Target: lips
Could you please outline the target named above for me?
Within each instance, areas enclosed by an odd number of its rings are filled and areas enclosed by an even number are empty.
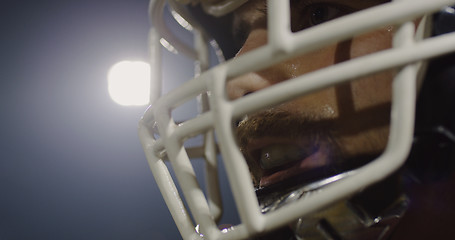
[[[261,177],[259,187],[267,187],[278,182],[288,179],[301,174],[304,174],[318,168],[323,167],[328,164],[326,156],[319,151],[299,160],[295,160],[292,164],[286,164],[282,165],[280,169],[274,172],[267,172]]]
[[[314,117],[282,110],[279,108],[273,108],[249,115],[237,123],[236,134],[239,146],[245,158],[250,169],[255,186],[259,188],[272,185],[276,187],[278,182],[285,180],[292,182],[289,178],[296,175],[307,175],[309,171],[321,166],[329,166],[328,162],[338,151],[332,140],[331,133],[332,127],[329,121],[321,121]],[[319,175],[314,170],[312,175]]]
[[[328,164],[328,154],[324,146],[314,142],[312,143],[301,139],[297,140],[288,139],[264,138],[256,139],[250,141],[246,148],[247,152],[246,156],[258,187],[266,187],[276,183],[311,170]]]
[[[304,149],[296,145],[282,144],[274,144],[276,145],[271,145],[264,147],[261,151],[259,162],[261,167],[266,170],[274,168],[303,159],[308,155]]]

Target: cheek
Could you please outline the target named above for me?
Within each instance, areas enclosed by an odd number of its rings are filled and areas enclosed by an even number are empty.
[[[266,79],[271,85],[294,78],[313,71],[324,68],[328,66],[333,65],[335,60],[334,57],[336,46],[331,46],[326,48],[320,49],[304,55],[289,60],[275,65],[271,67],[261,71],[257,72],[260,76]]]
[[[352,94],[354,103],[354,110],[359,111],[377,106],[378,105],[389,104],[391,101],[391,86],[394,73],[391,71],[386,71],[388,72],[383,72],[355,81],[351,83]]]
[[[335,88],[330,88],[321,90],[306,96],[304,96],[287,103],[280,106],[281,109],[291,112],[293,112],[306,117],[312,120],[323,120],[334,119],[338,117],[338,106],[336,100],[336,93]]]
[[[394,74],[394,70],[378,73],[358,80],[351,83],[355,110],[360,110],[371,107],[375,105],[387,103],[391,102],[391,85]],[[351,49],[351,54],[352,58],[363,56],[372,53],[390,48],[391,46],[393,30],[391,27],[387,27],[372,33],[366,34],[353,39]]]
[[[300,75],[320,69],[327,67],[335,63],[335,57],[336,47],[337,46],[333,45],[310,53],[292,60],[290,61],[298,65],[296,76]]]
[[[248,36],[245,42],[239,51],[235,56],[239,56],[257,48],[266,45],[268,40],[267,37],[267,30],[265,29],[260,28],[252,31],[251,32]]]
[[[391,48],[392,44],[393,31],[393,27],[384,27],[374,32],[366,34],[361,35],[352,39],[351,52],[350,51],[351,58],[355,58],[379,51]]]
[[[337,117],[338,111],[337,101],[335,87],[330,87],[299,98],[280,106],[281,108],[291,112],[295,112],[301,115],[304,115],[314,120],[321,119],[333,119]],[[335,61],[336,44],[307,54],[289,61],[283,66],[293,66],[292,76],[286,76],[292,78],[314,71],[333,65]]]

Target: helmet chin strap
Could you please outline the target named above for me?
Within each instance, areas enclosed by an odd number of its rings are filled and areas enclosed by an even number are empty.
[[[275,231],[265,236],[261,236],[255,239],[271,239],[278,234],[286,236],[284,239],[320,239],[324,240],[333,239],[347,239],[351,240],[378,239],[386,239],[393,231],[408,208],[409,202],[408,198],[404,193],[404,189],[402,183],[402,174],[399,172],[392,175],[384,181],[370,187],[348,199],[336,203],[324,209],[300,218],[286,227]],[[349,176],[352,172],[346,172],[305,185],[279,196],[275,194],[269,197],[260,197],[264,212],[273,211],[289,203],[313,193],[320,191],[324,191],[323,187],[327,185]]]

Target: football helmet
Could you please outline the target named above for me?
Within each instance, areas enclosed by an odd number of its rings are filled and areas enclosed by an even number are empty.
[[[325,9],[316,9],[312,15],[321,14],[331,21],[315,22],[312,27],[293,27],[292,7],[293,1],[266,0],[267,7],[261,10],[266,14],[266,42],[260,46],[233,57],[240,48],[242,41],[236,46],[231,33],[234,12],[248,5],[249,0],[151,0],[149,9],[152,26],[150,32],[151,78],[151,91],[150,106],[139,123],[139,136],[150,167],[166,203],[181,234],[184,239],[245,239],[264,236],[266,232],[282,235],[281,239],[382,239],[388,236],[407,208],[408,200],[396,184],[397,174],[407,160],[413,144],[417,95],[425,86],[427,80],[423,81],[429,60],[455,51],[455,35],[450,27],[433,27],[433,15],[442,10],[453,17],[455,0],[405,0],[383,1],[342,16]],[[290,179],[299,184],[258,184],[242,146],[237,132],[240,125],[253,114],[312,93],[384,71],[394,71],[393,77],[387,142],[383,151],[367,161],[335,170],[308,171],[304,179]],[[246,74],[262,71],[281,63],[372,31],[393,26],[392,47],[317,68],[256,91],[246,91],[232,98],[227,88],[230,82]],[[195,63],[195,73],[181,86],[165,94],[160,94],[163,81],[161,71],[163,46]],[[219,186],[219,164],[225,171],[240,219],[240,223],[219,223],[223,206]],[[192,118],[181,121],[173,117],[173,110],[194,99],[199,100],[200,112]],[[177,22],[194,36],[192,43],[178,38],[175,32],[163,18],[168,10]],[[275,167],[276,163],[268,158],[276,151],[292,152],[296,149],[285,146],[279,149],[270,149],[261,157],[262,168]],[[452,145],[455,139],[450,129],[438,126],[430,133],[425,130],[423,135],[440,136]],[[205,167],[205,189],[201,188],[192,163],[193,159],[203,159]],[[196,137],[202,138],[200,145],[188,146],[187,141]],[[383,203],[381,207],[370,206],[371,197]],[[436,21],[454,23],[440,14]],[[289,225],[292,233],[281,231]],[[420,162],[415,160],[413,164],[417,170]],[[289,153],[294,156],[301,153]]]

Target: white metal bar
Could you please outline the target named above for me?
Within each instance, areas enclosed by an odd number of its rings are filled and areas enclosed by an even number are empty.
[[[156,182],[169,209],[178,229],[182,236],[187,236],[191,239],[197,239],[198,235],[195,233],[194,226],[180,197],[171,175],[163,161],[155,156],[152,150],[153,142],[152,138],[149,133],[142,120],[140,120],[138,132],[147,160]]]
[[[160,135],[164,142],[166,152],[171,163],[184,196],[191,212],[197,224],[199,224],[203,233],[207,236],[213,237],[220,233],[219,232],[214,221],[204,194],[197,181],[195,173],[192,165],[184,148],[181,140],[173,135],[174,126],[170,117],[163,114],[162,116],[156,116],[157,122],[160,129]],[[158,115],[161,111],[157,111]]]
[[[170,44],[179,52],[184,54],[192,59],[197,59],[197,54],[195,50],[184,43],[177,38],[168,28],[163,20],[164,19],[163,15],[165,4],[165,0],[151,0],[149,10],[149,16],[151,17],[151,21],[153,25],[157,30],[162,38],[163,38]]]
[[[209,207],[214,220],[218,221],[221,217],[223,209],[221,194],[219,186],[218,170],[218,166],[215,139],[213,129],[204,133],[204,143],[205,175],[206,176],[205,183]],[[195,71],[197,77],[201,72],[205,72],[209,67],[209,53],[208,38],[200,31],[195,30],[195,47],[198,51],[198,61],[196,62]],[[207,93],[204,92],[198,97],[200,109],[200,113],[208,112],[210,110]],[[194,131],[194,127],[190,129]]]
[[[212,111],[216,111],[213,124],[217,133],[220,150],[223,156],[223,160],[226,170],[231,188],[240,218],[242,222],[245,226],[248,232],[260,232],[264,227],[263,215],[261,215],[248,167],[244,158],[238,149],[237,145],[232,133],[232,105],[225,98],[219,97],[210,98]],[[211,79],[209,87],[211,94],[218,96],[224,96],[226,72],[221,70],[211,72]]]
[[[161,95],[161,90],[162,86],[161,82],[162,76],[162,63],[161,46],[159,40],[160,37],[154,28],[151,28],[149,32],[149,40],[150,74],[150,90],[149,105],[153,104]]]
[[[408,2],[395,2],[384,4],[342,17],[336,20],[312,27],[304,31],[295,33],[293,38],[287,41],[292,45],[292,51],[277,55],[272,45],[267,45],[249,52],[236,58],[235,61],[228,61],[228,79],[250,72],[255,72],[283,61],[318,49],[322,47],[348,39],[372,29],[376,29],[384,26],[397,24],[423,15],[432,11],[437,11],[443,6],[455,4],[455,0],[414,0],[412,4]],[[373,16],[382,16],[380,17],[371,17]],[[406,11],[402,11],[405,7]]]
[[[234,110],[234,118],[240,117],[248,113],[262,109],[273,103],[283,102],[316,90],[335,84],[340,83],[369,74],[415,62],[426,59],[436,57],[451,51],[455,51],[455,33],[451,33],[428,39],[415,44],[413,47],[406,47],[395,49],[384,50],[380,52],[361,57],[320,70],[280,83],[273,87],[267,88],[255,93],[236,100],[232,102]],[[286,92],[287,95],[277,94],[281,92]]]
[[[395,78],[393,84],[393,95],[391,119],[390,134],[386,150],[379,158],[359,169],[355,170],[353,176],[340,181],[331,186],[329,186],[318,194],[310,195],[302,201],[296,203],[294,207],[300,207],[301,211],[297,213],[288,205],[281,211],[272,212],[267,218],[268,228],[274,228],[279,226],[280,220],[282,221],[290,216],[297,218],[300,216],[317,210],[331,203],[328,200],[340,199],[354,193],[363,187],[367,186],[386,177],[401,166],[405,161],[411,147],[413,134],[416,84],[417,72],[418,68],[411,64],[402,68]],[[414,24],[411,22],[407,22],[400,27],[394,37],[395,48],[410,46],[414,44]]]
[[[267,26],[268,45],[272,46],[273,49],[278,52],[287,52],[291,46],[289,42],[291,36],[290,13],[290,1],[284,1],[268,0],[267,3],[268,6]]]
[[[249,0],[238,0],[234,1],[230,0],[224,0],[226,1],[222,1],[215,4],[213,2],[207,1],[202,2],[205,11],[209,14],[215,16],[222,16],[234,10]]]
[[[399,166],[407,156],[412,135],[413,108],[415,97],[415,82],[408,79],[415,78],[416,67],[412,65],[404,67],[393,84],[393,106],[390,138],[385,152],[378,159],[355,171],[354,176],[328,186],[324,191],[265,215],[260,213],[247,165],[232,136],[232,120],[244,114],[261,108],[275,101],[269,97],[277,91],[293,92],[285,98],[277,99],[284,101],[296,96],[336,83],[397,66],[401,66],[440,55],[449,51],[455,51],[455,34],[448,34],[415,44],[415,48],[406,47],[407,43],[400,43],[396,48],[356,59],[330,67],[322,71],[317,71],[264,90],[232,102],[226,101],[224,89],[226,79],[251,71],[256,71],[327,45],[341,41],[369,30],[390,24],[400,23],[412,19],[429,11],[437,11],[441,6],[454,4],[455,0],[414,0],[411,5],[408,1],[396,1],[376,7],[291,35],[284,49],[279,35],[270,37],[271,44],[248,53],[213,70],[205,73],[157,101],[153,109],[147,111],[139,125],[139,134],[151,169],[182,235],[194,239],[199,238],[178,194],[174,183],[162,159],[156,156],[154,150],[166,148],[191,211],[197,222],[205,226],[202,230],[208,238],[242,238],[248,234],[274,228],[281,224],[279,221],[298,217],[354,192],[367,185],[379,180]],[[212,218],[213,213],[195,179],[195,175],[187,154],[182,147],[182,140],[194,133],[190,130],[194,127],[202,132],[210,129],[212,123],[219,134],[223,159],[242,223],[226,233],[219,232]],[[170,113],[173,108],[207,90],[218,97],[209,99],[212,107],[211,112],[177,126],[170,117]],[[149,121],[155,118],[164,131],[160,132],[160,139],[156,142],[147,127]],[[163,0],[152,0],[151,4],[162,13],[152,13],[153,19],[162,17]],[[169,36],[165,25],[158,21],[156,31],[173,42],[173,35]],[[289,2],[271,0],[270,5],[284,6]],[[280,26],[285,25],[287,20],[276,22]],[[213,154],[208,146],[206,156]],[[405,33],[405,42],[409,40],[409,33]],[[155,45],[158,36],[154,35],[153,39]],[[295,212],[294,205],[302,211]],[[253,104],[260,104],[256,107],[249,107]],[[381,16],[376,19],[370,16]],[[318,83],[312,85],[312,80]],[[303,47],[303,50],[294,50]]]

